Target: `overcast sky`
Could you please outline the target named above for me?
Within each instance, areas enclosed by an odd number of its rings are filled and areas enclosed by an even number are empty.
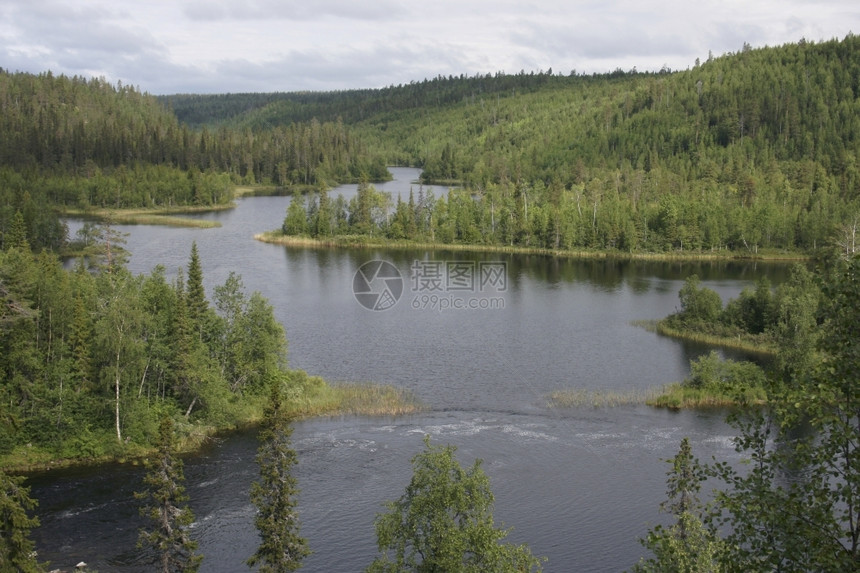
[[[737,51],[747,42],[754,47],[795,42],[802,38],[814,41],[842,38],[850,32],[860,33],[860,8],[856,0],[818,2],[787,0],[758,1],[714,0],[657,1],[653,0],[426,0],[422,2],[383,0],[0,0],[0,67],[12,71],[104,77],[112,83],[121,81],[153,94],[295,91],[385,87],[445,75],[548,70],[558,73],[630,70],[686,69],[697,59]]]

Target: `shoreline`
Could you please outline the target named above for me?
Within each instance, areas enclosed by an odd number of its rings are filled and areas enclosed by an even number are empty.
[[[733,349],[763,356],[772,357],[777,354],[777,349],[754,341],[737,337],[728,337],[706,334],[695,331],[685,331],[666,325],[666,318],[658,320],[633,320],[631,324],[662,336],[678,340],[683,340],[715,347]]]
[[[61,217],[77,218],[114,224],[133,225],[161,225],[177,227],[208,228],[216,228],[221,226],[221,222],[208,220],[183,217],[180,215],[225,211],[236,207],[235,201],[227,204],[203,206],[168,207],[113,209],[102,208],[92,209],[64,208],[59,211]]]
[[[366,383],[335,383],[325,385],[315,397],[302,399],[290,404],[291,421],[296,422],[317,419],[349,416],[358,417],[395,417],[412,415],[427,411],[427,407],[416,399],[409,390],[389,385]],[[152,454],[155,448],[134,444],[125,452],[86,458],[49,458],[49,454],[42,449],[33,453],[36,458],[43,454],[45,458],[0,465],[0,470],[8,474],[25,475],[47,472],[59,469],[96,467],[107,464],[140,465]],[[262,402],[254,413],[243,419],[221,427],[210,425],[188,423],[182,425],[188,433],[179,437],[176,454],[180,456],[190,455],[200,451],[209,443],[219,436],[253,429],[259,425],[262,415]],[[9,456],[14,456],[18,449]]]
[[[512,246],[432,242],[378,239],[370,237],[353,235],[338,236],[327,239],[284,235],[279,231],[267,231],[254,234],[254,239],[265,243],[308,248],[374,248],[397,249],[420,249],[543,255],[579,259],[657,261],[669,262],[674,261],[690,262],[701,261],[729,262],[748,261],[771,263],[805,262],[812,260],[813,256],[801,253],[772,253],[760,254],[697,252],[674,252],[670,253],[609,251],[593,250],[567,250]]]

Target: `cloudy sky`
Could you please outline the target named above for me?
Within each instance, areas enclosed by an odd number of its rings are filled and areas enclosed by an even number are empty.
[[[744,1],[732,0],[594,0],[434,0],[416,1],[377,0],[0,0],[0,67],[10,71],[106,77],[111,82],[121,81],[153,94],[293,91],[384,87],[444,75],[548,70],[558,73],[627,70],[685,69],[697,59],[739,50],[746,41],[754,47],[795,42],[802,38],[814,41],[842,38],[851,31],[860,34],[860,10],[856,0],[816,2],[793,0]]]

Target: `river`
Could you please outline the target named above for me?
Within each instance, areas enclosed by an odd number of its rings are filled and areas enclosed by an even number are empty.
[[[313,552],[301,570],[320,573],[362,571],[376,556],[373,520],[385,501],[400,497],[411,476],[410,458],[422,449],[422,437],[429,434],[434,443],[456,445],[458,458],[465,467],[480,457],[493,486],[496,524],[512,528],[508,540],[528,544],[536,555],[547,556],[545,571],[620,571],[628,569],[644,554],[637,540],[654,524],[666,521],[657,506],[665,497],[666,463],[686,435],[699,459],[737,460],[722,411],[665,411],[642,406],[553,408],[546,403],[550,391],[572,388],[624,392],[644,390],[686,377],[690,360],[708,349],[660,337],[630,324],[634,320],[661,318],[678,307],[678,291],[689,274],[696,273],[726,300],[764,274],[777,284],[786,278],[786,266],[724,263],[667,263],[571,260],[545,256],[417,250],[287,248],[254,241],[253,233],[280,227],[289,197],[247,197],[234,210],[196,215],[223,224],[213,229],[126,226],[132,271],[147,272],[160,262],[171,273],[187,264],[192,240],[198,245],[208,293],[236,270],[248,290],[266,295],[288,334],[290,365],[335,381],[371,381],[408,387],[430,408],[426,413],[401,417],[341,417],[303,421],[294,426],[301,529]],[[142,469],[129,463],[37,473],[29,478],[42,526],[33,532],[41,558],[68,569],[81,560],[102,571],[145,571],[135,544],[141,522],[133,492],[141,489]],[[192,529],[205,557],[201,571],[226,573],[247,570],[243,563],[258,543],[248,489],[256,475],[254,434],[234,432],[185,459],[188,494],[196,519]],[[402,287],[397,302],[386,310],[368,310],[355,297],[357,269],[373,260],[391,264]],[[395,180],[378,187],[407,199],[411,187],[418,194],[417,169],[394,168]],[[377,280],[369,283],[375,294],[393,283]],[[355,186],[345,186],[330,195],[355,193]]]

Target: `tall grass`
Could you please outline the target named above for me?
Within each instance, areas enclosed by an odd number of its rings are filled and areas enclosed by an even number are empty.
[[[605,408],[645,404],[659,394],[660,390],[656,389],[641,390],[635,389],[625,391],[605,390],[593,390],[573,388],[553,391],[547,398],[547,407],[552,408]]]
[[[634,321],[634,325],[643,327],[664,336],[718,347],[731,348],[764,355],[775,355],[777,351],[773,345],[754,335],[744,336],[721,336],[703,333],[695,330],[680,329],[669,326],[665,319],[652,324],[647,321]]]
[[[222,223],[215,221],[189,218],[176,215],[198,212],[207,212],[234,208],[234,204],[202,207],[164,208],[146,209],[137,208],[131,209],[63,209],[62,214],[66,216],[95,220],[115,224],[138,225],[159,225],[181,227],[208,228],[220,227]]]
[[[410,391],[392,386],[369,383],[351,383],[345,384],[323,385],[313,392],[294,402],[294,414],[302,418],[321,416],[344,415],[390,416],[413,414],[425,409]]]
[[[662,393],[650,398],[646,402],[649,406],[673,409],[683,409],[692,408],[697,409],[733,407],[743,405],[761,405],[767,400],[766,391],[762,388],[748,388],[743,393],[720,391],[713,388],[693,388],[680,383],[674,383],[665,387]]]
[[[344,235],[325,238],[285,235],[279,229],[255,234],[254,238],[262,242],[292,246],[327,248],[335,247],[352,248],[379,247],[393,249],[441,249],[454,251],[507,253],[518,254],[536,254],[577,259],[665,261],[721,261],[747,259],[765,262],[770,261],[807,260],[808,256],[801,254],[772,253],[752,255],[746,253],[681,251],[662,253],[638,252],[627,252],[607,250],[574,249],[566,250],[505,245],[449,243],[388,239],[384,237],[365,235]]]

